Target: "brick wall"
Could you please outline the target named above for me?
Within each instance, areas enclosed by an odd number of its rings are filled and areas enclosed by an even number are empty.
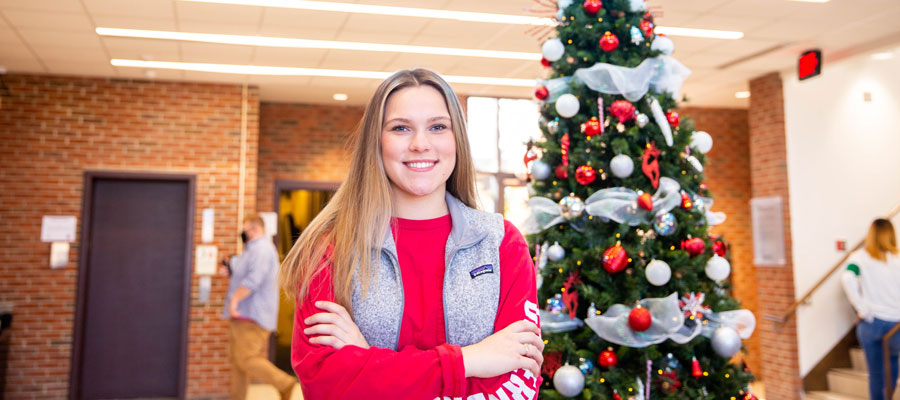
[[[741,302],[743,307],[754,312],[758,320],[763,316],[758,313],[756,279],[752,262],[752,235],[749,204],[750,196],[750,160],[748,115],[746,109],[696,108],[679,109],[680,114],[690,116],[694,121],[696,130],[706,131],[712,136],[714,144],[711,151],[707,154],[709,158],[704,171],[706,184],[712,193],[714,201],[713,210],[725,212],[727,216],[726,222],[711,229],[713,235],[722,235],[729,245],[732,268],[731,280],[734,286],[734,296]],[[744,343],[748,351],[745,360],[752,371],[757,374],[757,379],[761,379],[760,348],[760,335],[756,334]]]
[[[783,203],[783,213],[786,265],[779,267],[756,267],[758,291],[764,295],[765,300],[758,303],[758,315],[781,315],[794,300],[794,291],[788,183],[786,159],[783,90],[781,78],[778,73],[770,73],[750,81],[751,98],[749,112],[752,197],[781,196]],[[763,346],[760,355],[765,362],[762,373],[768,399],[801,399],[802,383],[799,372],[796,321],[795,316],[785,323],[777,323],[764,319],[758,319],[757,331]]]
[[[259,172],[257,187],[257,202],[260,211],[273,211],[275,180],[285,180],[339,182],[343,180],[349,165],[349,156],[348,139],[363,115],[364,108],[360,106],[338,106],[277,103],[262,103],[260,107]]]
[[[11,75],[3,77],[12,94],[4,98],[0,115],[0,228],[5,233],[0,251],[0,301],[14,305],[14,318],[5,399],[50,399],[67,397],[70,366],[78,258],[78,237],[72,247],[68,268],[53,271],[49,267],[49,244],[40,242],[41,215],[74,215],[80,218],[84,170],[196,174],[195,243],[200,243],[200,211],[208,206],[216,209],[215,238],[221,254],[236,252],[238,190],[242,89],[234,85],[154,82],[45,76]],[[197,277],[192,284],[187,377],[188,397],[223,397],[229,392],[226,325],[219,317],[227,281],[214,277],[210,305],[197,303]],[[256,164],[258,125],[258,91],[254,88],[248,89],[248,139],[245,210],[255,210]]]

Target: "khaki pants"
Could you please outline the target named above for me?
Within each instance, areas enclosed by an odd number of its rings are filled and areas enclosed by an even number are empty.
[[[293,377],[274,366],[268,359],[261,355],[268,342],[269,332],[255,323],[250,321],[231,320],[229,328],[229,343],[231,367],[231,399],[236,400],[244,400],[251,379],[257,380],[273,385],[279,392],[283,394],[293,387],[296,381]]]

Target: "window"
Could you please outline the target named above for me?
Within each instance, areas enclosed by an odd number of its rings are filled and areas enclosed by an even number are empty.
[[[477,173],[477,189],[482,208],[502,213],[511,222],[519,228],[529,214],[526,205],[528,198],[528,190],[526,186],[526,167],[523,161],[529,140],[538,141],[541,137],[541,132],[538,126],[539,111],[537,106],[532,100],[514,99],[502,99],[479,97],[469,97],[467,101],[468,119],[468,136]]]

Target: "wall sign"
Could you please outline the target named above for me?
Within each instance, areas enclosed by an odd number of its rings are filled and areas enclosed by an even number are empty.
[[[804,80],[818,75],[821,73],[822,59],[820,50],[815,49],[813,50],[809,50],[801,54],[798,63],[798,74],[799,80]]]
[[[753,238],[754,264],[758,266],[785,266],[784,223],[782,209],[782,197],[776,197],[751,198],[751,210]]]

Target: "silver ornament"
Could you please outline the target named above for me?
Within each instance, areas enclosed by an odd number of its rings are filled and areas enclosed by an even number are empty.
[[[535,160],[531,166],[531,176],[536,180],[541,180],[545,179],[549,177],[551,173],[551,169],[549,165],[540,160]]]
[[[659,234],[663,236],[667,236],[672,234],[676,232],[677,226],[677,221],[674,215],[670,213],[663,213],[665,214],[658,215],[654,218],[653,223],[654,228]]]
[[[552,261],[559,261],[564,258],[566,253],[564,248],[557,243],[559,242],[555,242],[552,246],[549,247],[548,252],[548,259]]]
[[[582,200],[573,194],[571,194],[561,199],[559,203],[561,215],[568,220],[572,220],[580,217],[585,209],[585,205]]]
[[[724,258],[718,255],[715,255],[706,262],[705,271],[706,275],[713,281],[721,281],[725,279],[730,275],[731,269],[730,263]]]
[[[634,169],[634,163],[632,159],[626,155],[620,154],[612,158],[610,164],[610,168],[613,174],[614,175],[619,178],[625,178],[629,177],[632,173]]]
[[[649,122],[649,117],[645,114],[641,113],[636,116],[636,122],[639,128],[642,128],[646,126]]]
[[[559,124],[557,120],[552,120],[547,123],[547,131],[551,134],[555,134],[558,132]]]
[[[555,372],[553,378],[554,387],[557,392],[563,396],[569,398],[574,397],[580,394],[584,388],[585,380],[584,374],[577,367],[570,365],[564,365]]]
[[[645,270],[645,277],[647,278],[648,282],[655,286],[662,286],[669,282],[671,275],[671,268],[667,263],[661,260],[652,260],[647,266]]]
[[[741,350],[741,339],[735,329],[723,326],[716,329],[711,336],[711,344],[714,351],[720,356],[726,358],[731,358]]]

